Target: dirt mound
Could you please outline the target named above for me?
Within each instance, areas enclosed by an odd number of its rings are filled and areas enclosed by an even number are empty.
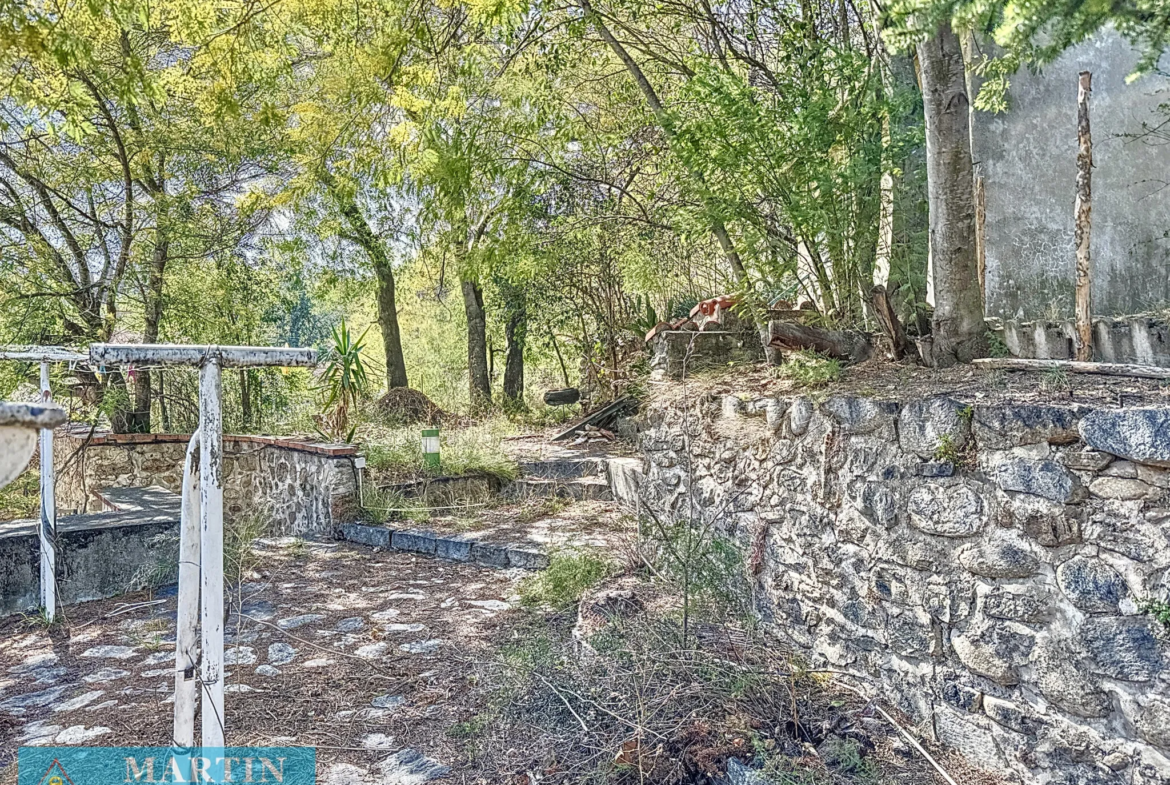
[[[420,423],[431,425],[440,425],[449,415],[420,391],[409,388],[394,388],[376,402],[376,409],[379,415],[388,422],[397,425],[410,425]]]

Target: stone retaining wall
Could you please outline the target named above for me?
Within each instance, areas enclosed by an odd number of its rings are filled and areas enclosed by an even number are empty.
[[[357,509],[357,450],[351,445],[335,445],[273,437],[224,435],[224,508],[228,515],[262,515],[274,522],[273,534],[292,535],[331,532],[345,510]],[[179,494],[188,434],[113,434],[84,432],[58,435],[57,460],[57,500],[60,511],[90,512],[103,509],[96,495],[102,488],[159,486]]]
[[[677,518],[710,516],[754,558],[756,603],[763,620],[807,657],[812,666],[853,674],[874,695],[893,703],[919,723],[919,731],[963,753],[972,762],[1026,783],[1170,783],[1170,649],[1165,630],[1138,608],[1144,598],[1170,598],[1170,409],[1102,410],[1056,405],[973,405],[943,397],[897,402],[852,397],[743,399],[731,395],[651,406],[641,438],[647,461],[639,492],[646,502]]]

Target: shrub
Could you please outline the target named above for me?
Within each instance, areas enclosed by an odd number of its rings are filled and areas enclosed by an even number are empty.
[[[839,380],[841,375],[841,364],[836,360],[809,350],[793,353],[789,356],[779,370],[780,376],[790,380],[799,387],[812,389],[822,387]]]
[[[599,583],[611,574],[614,565],[594,555],[584,552],[563,552],[552,555],[547,569],[523,582],[520,588],[521,601],[527,605],[546,605],[559,610],[567,608],[578,602],[587,590]]]

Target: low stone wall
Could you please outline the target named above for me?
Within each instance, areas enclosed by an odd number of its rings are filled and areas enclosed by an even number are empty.
[[[63,605],[103,598],[148,587],[173,583],[177,577],[179,533],[178,499],[166,509],[67,516],[58,519],[58,601]],[[15,613],[35,611],[39,604],[40,556],[37,529],[40,521],[13,521],[0,524],[0,617]]]
[[[801,650],[812,666],[852,674],[874,695],[894,703],[939,742],[958,750],[974,763],[1029,783],[1170,783],[1170,645],[1161,626],[1138,608],[1144,598],[1170,599],[1170,409],[1106,410],[1050,405],[973,405],[943,397],[895,402],[852,397],[747,399],[717,396],[650,407],[641,439],[647,460],[639,492],[645,502],[676,518],[713,517],[747,552],[758,610],[766,624]]]
[[[331,532],[344,517],[343,511],[357,509],[357,450],[351,445],[334,445],[272,437],[224,435],[224,488],[225,510],[229,516],[261,515],[273,521],[273,534],[292,535]],[[86,512],[103,509],[97,495],[102,488],[159,486],[179,494],[184,460],[189,434],[119,434],[75,432],[57,436],[57,504],[60,511]]]

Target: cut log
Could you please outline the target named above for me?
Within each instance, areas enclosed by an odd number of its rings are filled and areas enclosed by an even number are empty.
[[[626,396],[582,418],[561,432],[552,437],[551,441],[560,441],[585,430],[588,425],[598,429],[608,428],[616,419],[624,414],[637,410],[638,403],[634,398]]]
[[[1087,362],[1064,360],[1013,358],[982,358],[973,361],[976,366],[987,369],[1022,371],[1036,371],[1063,370],[1068,372],[1114,376],[1157,379],[1170,379],[1170,368],[1127,364]]]
[[[891,351],[891,359],[896,361],[904,359],[910,351],[910,345],[883,285],[877,284],[871,290],[871,303],[877,320],[890,343]]]
[[[546,391],[543,396],[543,400],[546,405],[553,406],[561,406],[575,404],[580,400],[580,391],[576,388],[565,388],[562,389]]]
[[[787,321],[772,321],[769,326],[770,346],[786,351],[812,350],[834,359],[850,362],[860,362],[869,358],[873,350],[865,337],[859,334],[813,327]]]

